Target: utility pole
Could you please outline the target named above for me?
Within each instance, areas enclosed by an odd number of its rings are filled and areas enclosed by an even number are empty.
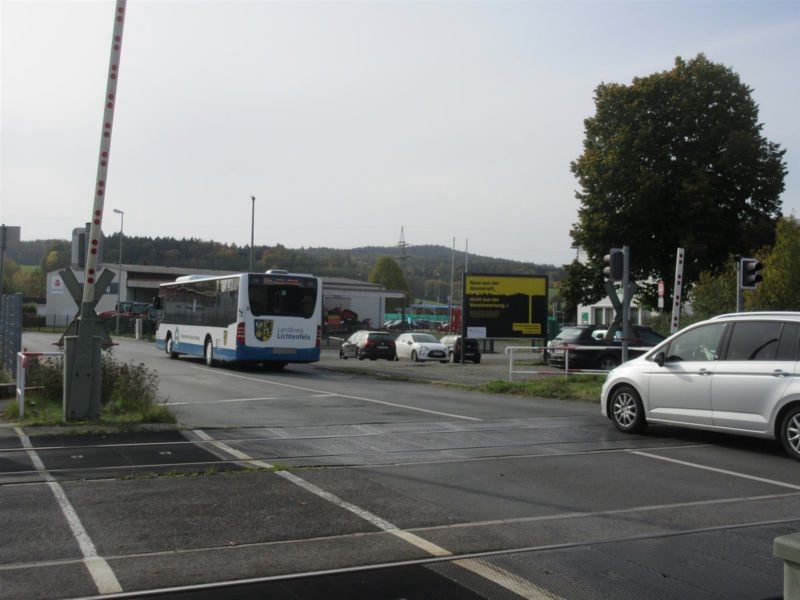
[[[118,297],[116,315],[116,333],[119,334],[120,324],[121,299],[122,279],[122,257],[124,234],[124,211],[114,208],[113,212],[121,215],[120,240],[118,262],[118,273],[117,277],[118,281]]]
[[[455,252],[455,244],[457,238],[453,237],[452,250],[451,267],[450,290],[450,294],[448,300],[448,331],[452,332],[453,330],[452,318],[453,310],[454,276]],[[463,312],[462,315],[463,318]]]
[[[399,263],[398,263],[405,278],[405,262],[409,257],[406,251],[409,245],[405,240],[404,231],[404,226],[401,226],[400,238],[397,244],[399,251],[398,259]],[[402,305],[401,314],[401,332],[406,332],[406,298],[404,294]]]
[[[254,212],[255,196],[251,196],[252,207],[251,212],[251,238],[250,251],[249,272],[253,273],[254,257]]]

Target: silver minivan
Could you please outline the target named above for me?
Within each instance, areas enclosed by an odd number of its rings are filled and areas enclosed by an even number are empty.
[[[800,461],[800,366],[797,361],[800,344],[800,312],[754,312],[722,315],[690,326],[668,338],[644,355],[623,364],[609,373],[601,392],[601,411],[623,432],[641,431],[649,422],[734,433],[779,440],[789,455]]]

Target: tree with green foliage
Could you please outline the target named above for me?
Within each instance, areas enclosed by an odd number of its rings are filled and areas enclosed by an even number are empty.
[[[69,242],[62,240],[53,240],[40,264],[42,271],[46,273],[61,269],[70,265],[71,261],[71,247]]]
[[[565,266],[566,276],[560,286],[560,296],[564,302],[562,308],[567,322],[577,319],[578,304],[590,304],[594,303],[604,296],[606,292],[602,283],[597,277],[594,269],[576,259],[571,263]]]
[[[730,256],[725,268],[716,273],[706,271],[700,274],[691,294],[692,320],[703,320],[717,315],[736,311],[737,270],[735,260]],[[685,325],[686,321],[682,318],[681,322]]]
[[[17,292],[21,292],[26,300],[40,300],[45,298],[46,294],[46,285],[45,276],[39,267],[31,269],[30,268],[20,269],[13,275],[11,283],[12,293]]]
[[[382,256],[377,259],[374,267],[369,274],[368,282],[380,284],[389,290],[406,292],[406,302],[409,303],[413,301],[413,296],[410,292],[410,288],[401,268],[397,262],[392,258],[388,256]],[[402,300],[394,300],[388,299],[386,302],[386,308],[387,312],[391,312],[402,304]]]
[[[630,85],[602,83],[595,91],[596,114],[586,120],[582,155],[570,165],[580,184],[578,220],[570,231],[575,243],[585,250],[597,282],[602,278],[602,257],[613,247],[630,246],[632,280],[666,279],[674,270],[676,247],[686,248],[683,282],[687,292],[705,270],[716,273],[725,268],[731,255],[752,253],[773,241],[775,223],[781,215],[781,200],[786,172],[783,150],[761,134],[762,126],[758,121],[758,107],[751,95],[752,90],[729,67],[711,62],[702,53],[687,62],[678,56],[673,69],[634,79]],[[575,279],[571,285],[584,288],[583,301],[591,300],[597,285]],[[640,299],[650,306],[655,304],[655,283],[640,291]]]
[[[764,267],[762,271],[763,280],[754,292],[746,292],[745,299],[746,307],[751,310],[800,311],[800,223],[793,217],[785,217],[777,223],[774,246],[760,257]]]
[[[9,258],[3,258],[3,270],[2,293],[6,294],[15,293],[13,282],[14,278],[20,270],[19,265],[13,260]]]

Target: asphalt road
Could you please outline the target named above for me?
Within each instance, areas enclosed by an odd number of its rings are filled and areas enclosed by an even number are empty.
[[[620,435],[598,412],[598,405],[477,394],[437,385],[378,379],[336,370],[337,359],[328,356],[317,366],[290,367],[281,374],[252,369],[210,369],[191,359],[170,360],[146,343],[124,340],[115,352],[123,359],[140,361],[159,371],[162,392],[177,411],[185,430],[126,436],[43,435],[0,427],[0,598],[69,597],[208,584],[208,589],[171,589],[166,596],[218,597],[217,582],[244,580],[225,597],[323,598],[328,597],[377,598],[764,598],[781,596],[782,564],[771,556],[772,538],[800,528],[800,469],[770,442],[651,426],[643,435]],[[45,349],[51,338],[26,334],[24,343],[30,350]],[[461,367],[441,364],[442,374]]]

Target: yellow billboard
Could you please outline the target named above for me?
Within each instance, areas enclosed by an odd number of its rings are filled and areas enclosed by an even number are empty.
[[[548,280],[546,276],[529,275],[464,274],[463,318],[465,327],[474,331],[485,331],[486,338],[531,338],[544,337],[546,330]]]

